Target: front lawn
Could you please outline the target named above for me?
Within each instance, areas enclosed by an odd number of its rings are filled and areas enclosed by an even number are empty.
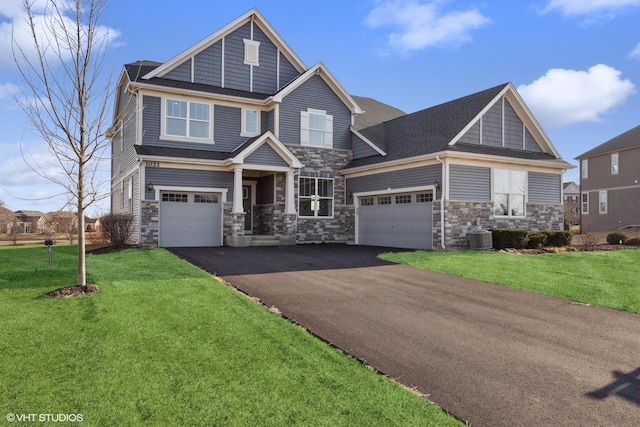
[[[484,281],[595,305],[636,313],[640,313],[640,249],[626,249],[617,251],[597,252],[572,252],[529,255],[463,250],[452,252],[411,252],[382,254],[383,259],[431,270]]]
[[[353,425],[457,425],[461,423],[411,393],[294,326],[164,250],[129,250],[117,253],[87,256],[88,282],[99,284],[98,294],[56,301],[43,295],[50,290],[75,283],[75,246],[53,248],[53,268],[49,270],[46,247],[0,247],[0,414],[82,414],[83,425],[237,425],[242,426]]]

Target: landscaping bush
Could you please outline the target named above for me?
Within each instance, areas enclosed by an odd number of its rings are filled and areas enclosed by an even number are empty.
[[[548,230],[542,232],[547,235],[547,240],[546,245],[553,247],[563,247],[571,245],[573,233],[570,231],[556,231]]]
[[[608,244],[613,245],[624,244],[627,239],[627,236],[622,233],[618,232],[614,232],[607,235],[606,240]]]
[[[117,248],[125,248],[131,234],[134,219],[132,214],[106,214],[100,218],[100,227],[103,237],[108,241],[110,246]]]
[[[624,245],[633,246],[640,246],[640,237],[631,237],[633,238],[629,238],[624,241]]]
[[[525,248],[529,231],[521,229],[493,229],[492,232],[493,247],[497,250],[509,248],[517,249],[521,249]]]
[[[529,232],[527,236],[526,248],[531,249],[537,249],[545,247],[547,244],[548,237],[547,234],[541,231]]]

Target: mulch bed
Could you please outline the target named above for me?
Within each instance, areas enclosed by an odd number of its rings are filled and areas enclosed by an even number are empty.
[[[509,248],[497,251],[501,252],[523,254],[541,254],[550,253],[569,252],[592,251],[611,251],[629,249],[637,249],[637,246],[619,245],[601,244],[590,246],[577,245],[566,247],[556,248],[552,247],[548,247],[537,249],[511,249]]]
[[[94,284],[87,284],[86,287],[79,286],[77,285],[64,287],[48,292],[47,296],[54,298],[65,298],[81,296],[92,294],[98,292],[98,286]]]

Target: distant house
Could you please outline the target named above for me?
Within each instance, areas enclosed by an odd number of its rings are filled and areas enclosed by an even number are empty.
[[[16,214],[12,211],[4,207],[0,207],[0,233],[9,233],[11,225],[16,221]]]
[[[575,225],[579,224],[580,218],[580,187],[573,181],[563,183],[563,201],[565,209],[565,215],[567,216],[568,220],[571,225]]]
[[[38,233],[40,234],[46,232],[47,228],[47,216],[44,212],[29,210],[19,210],[15,212],[18,223],[21,228],[23,233]]]
[[[118,80],[112,125],[106,135],[111,139],[111,212],[134,215],[134,243],[164,246],[245,246],[271,240],[277,243],[351,242],[356,244],[425,249],[469,245],[469,233],[496,227],[563,229],[562,173],[573,166],[564,161],[513,85],[506,83],[408,115],[375,99],[351,96],[322,62],[308,67],[255,8],[164,63],[144,61],[125,64]]]
[[[582,232],[606,231],[625,226],[640,224],[640,126],[637,126],[576,157],[580,164],[581,218],[580,222]]]

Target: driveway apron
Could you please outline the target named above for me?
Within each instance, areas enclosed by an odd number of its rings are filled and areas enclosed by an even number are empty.
[[[256,248],[176,248],[171,250],[178,256],[223,279],[247,294],[277,308],[287,317],[341,349],[410,388],[414,388],[431,401],[457,417],[475,426],[637,426],[640,422],[640,316],[586,305],[486,283],[389,263],[375,257],[385,248],[339,245],[306,245]]]

